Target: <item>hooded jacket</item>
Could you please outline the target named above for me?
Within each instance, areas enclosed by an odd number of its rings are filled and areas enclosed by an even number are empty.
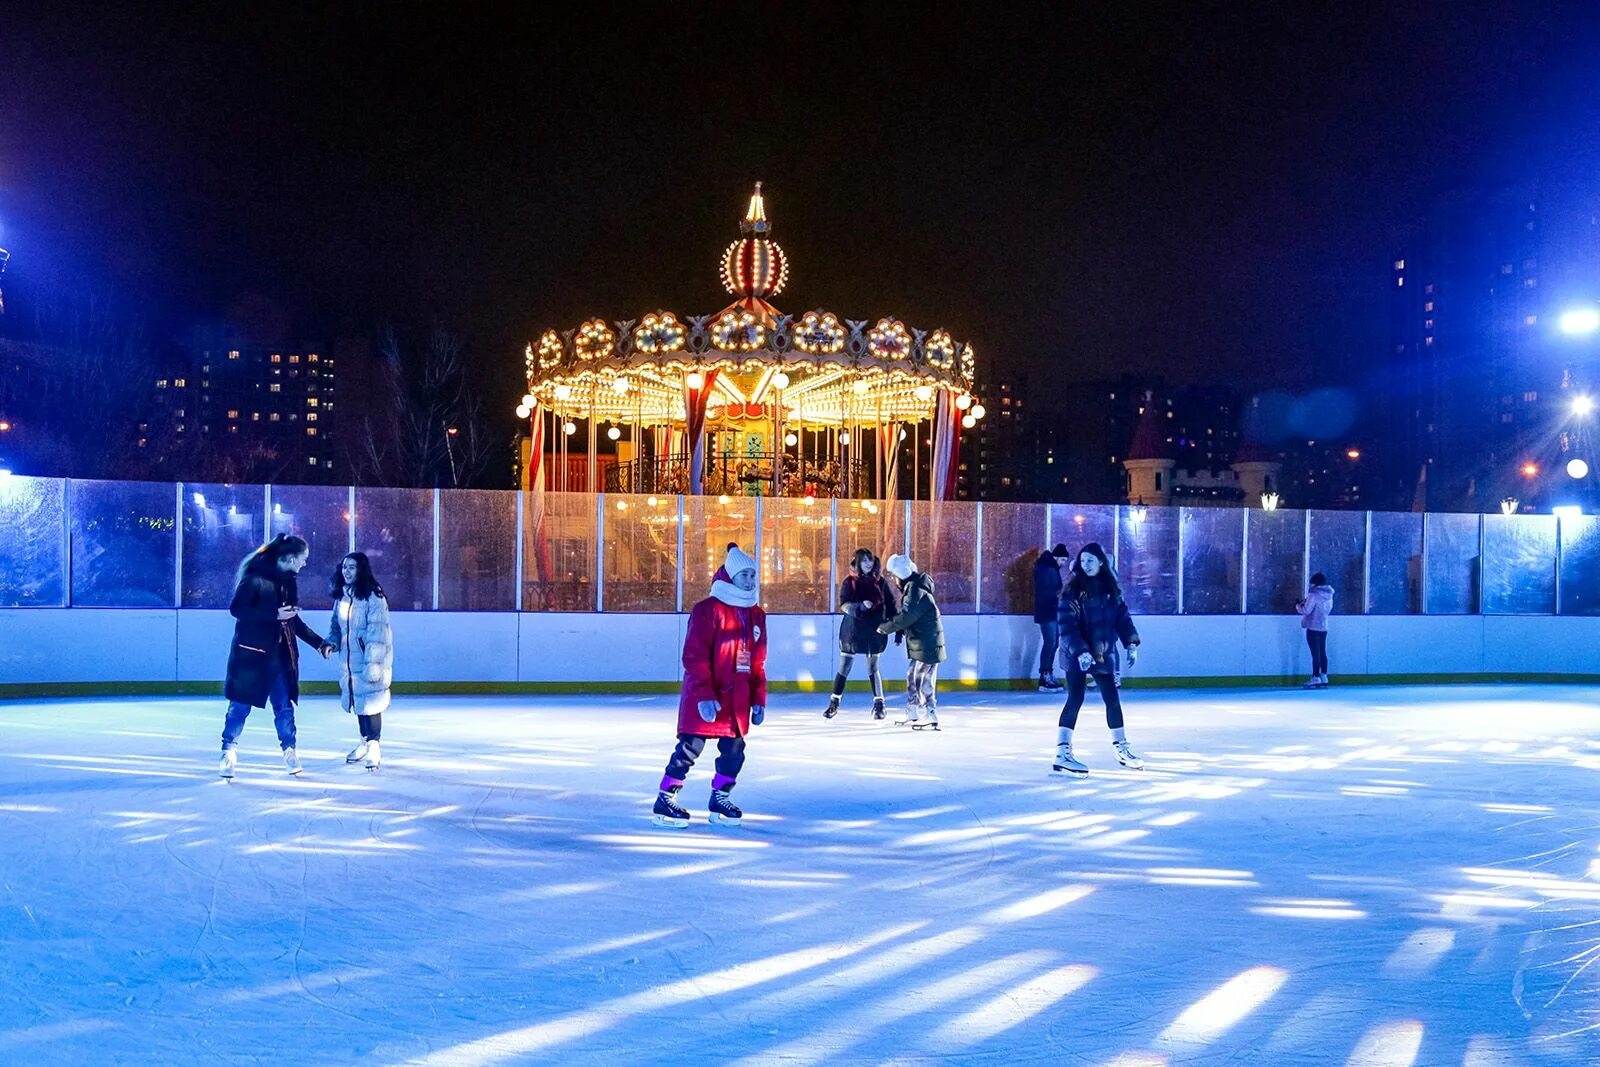
[[[1103,586],[1075,593],[1068,589],[1061,599],[1058,617],[1060,646],[1066,657],[1068,671],[1081,672],[1078,660],[1083,653],[1089,653],[1093,660],[1088,673],[1099,675],[1114,675],[1121,665],[1116,643],[1132,648],[1141,642],[1123,597],[1108,586]]]
[[[1059,560],[1049,551],[1041,554],[1035,564],[1033,571],[1034,599],[1034,623],[1047,623],[1057,619],[1060,595],[1064,584]]]
[[[725,566],[716,571],[711,595],[697,603],[690,613],[682,658],[684,673],[678,719],[678,734],[705,737],[743,737],[749,733],[751,706],[767,704],[766,654],[767,632],[765,613],[756,601],[755,592],[745,593],[735,587]],[[707,723],[699,716],[698,705],[703,701],[714,700],[721,706],[715,721]],[[740,670],[741,647],[748,652],[748,670]]]
[[[901,583],[902,603],[900,611],[892,618],[879,626],[880,633],[905,632],[908,659],[927,664],[939,664],[947,658],[942,620],[936,600],[933,580],[924,572],[914,572]]]
[[[1307,596],[1296,605],[1301,618],[1301,627],[1306,630],[1327,632],[1328,626],[1328,619],[1333,607],[1334,591],[1332,587],[1327,585],[1315,585],[1310,587]]]
[[[360,715],[382,714],[390,705],[393,655],[393,643],[387,598],[377,591],[365,598],[358,598],[348,591],[334,605],[327,640],[337,654],[340,671],[341,705],[345,711]]]

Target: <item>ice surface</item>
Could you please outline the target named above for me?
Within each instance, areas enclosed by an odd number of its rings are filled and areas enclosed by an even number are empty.
[[[1600,927],[1600,716],[1588,691],[1560,687],[1129,693],[1129,735],[1151,770],[1117,769],[1097,706],[1085,709],[1077,748],[1093,770],[1087,781],[1051,777],[1055,703],[1035,694],[947,695],[939,734],[871,723],[858,695],[829,723],[816,696],[776,698],[734,796],[749,814],[737,832],[707,827],[708,758],[684,789],[695,827],[680,833],[652,828],[647,811],[672,741],[675,702],[666,697],[400,698],[385,718],[385,768],[376,776],[342,763],[356,730],[329,698],[312,698],[299,714],[304,778],[285,776],[265,711],[251,716],[234,784],[214,777],[220,701],[143,699],[0,703],[0,1063],[755,1064],[1595,1064]]]

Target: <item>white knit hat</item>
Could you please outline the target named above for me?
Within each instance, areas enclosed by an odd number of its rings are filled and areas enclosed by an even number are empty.
[[[908,555],[900,554],[892,554],[886,562],[886,569],[892,574],[902,580],[908,579],[915,570],[915,565]]]
[[[757,564],[755,559],[746,553],[735,544],[729,547],[723,566],[730,580],[743,570],[757,570]]]

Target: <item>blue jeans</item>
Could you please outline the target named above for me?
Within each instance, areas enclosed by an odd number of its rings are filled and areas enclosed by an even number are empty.
[[[1039,662],[1039,674],[1042,676],[1053,673],[1059,641],[1059,628],[1057,620],[1038,623],[1042,639],[1042,645]]]
[[[281,748],[287,749],[296,746],[296,726],[294,716],[294,704],[290,701],[285,677],[280,672],[275,679],[269,692],[269,702],[274,712],[274,722]],[[230,700],[222,733],[222,747],[224,751],[237,746],[247,718],[253,709],[251,705]]]

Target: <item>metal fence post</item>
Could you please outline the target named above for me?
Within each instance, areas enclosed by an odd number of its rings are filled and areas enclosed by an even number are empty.
[[[355,552],[357,548],[356,522],[357,518],[356,509],[356,487],[352,484],[348,489],[347,519],[348,543],[347,552]]]
[[[1308,596],[1310,587],[1311,563],[1311,528],[1312,512],[1308,507],[1304,512],[1303,547],[1302,578],[1302,597]]]
[[[1370,510],[1365,513],[1365,524],[1363,554],[1362,585],[1362,593],[1364,614],[1370,614],[1372,610],[1371,577],[1372,553],[1372,518],[1373,514]]]
[[[1554,516],[1556,527],[1555,568],[1555,615],[1560,616],[1562,605],[1562,565],[1564,553],[1564,528],[1561,516]]]
[[[829,597],[828,602],[830,615],[838,610],[837,596],[839,581],[837,572],[838,564],[838,531],[837,524],[838,502],[837,498],[830,498],[830,520]]]
[[[1249,560],[1249,547],[1248,536],[1251,514],[1251,509],[1246,505],[1243,510],[1241,553],[1241,588],[1239,597],[1240,611],[1242,615],[1248,614]]]
[[[755,514],[754,557],[757,563],[758,584],[762,579],[762,574],[765,567],[765,562],[763,556],[763,524],[764,518],[763,497],[755,496]]]
[[[1480,615],[1485,614],[1486,546],[1486,516],[1480,512],[1478,516],[1478,533],[1477,579],[1476,587],[1477,601],[1474,612]]]
[[[71,507],[72,503],[71,479],[62,479],[62,511],[63,519],[60,533],[63,567],[63,606],[72,607],[73,574],[72,557],[72,531],[73,519]]]
[[[605,494],[600,492],[596,494],[596,538],[595,561],[595,589],[594,612],[604,612],[604,564]]]
[[[681,494],[676,497],[678,506],[677,527],[677,545],[675,610],[681,614],[684,610],[684,573],[685,563],[684,559],[685,541],[686,497]]]
[[[1428,513],[1424,511],[1421,515],[1421,539],[1419,571],[1419,613],[1424,615],[1428,614],[1428,562],[1429,558],[1428,543]]]
[[[182,585],[182,573],[184,538],[184,519],[183,492],[184,482],[175,482],[175,553],[173,579],[173,602],[175,608],[181,608],[183,592]]]
[[[516,503],[515,512],[516,542],[514,575],[515,573],[515,587],[513,591],[512,611],[521,611],[524,582],[525,551],[524,547],[525,531],[525,492],[518,490],[515,497]]]
[[[1177,614],[1185,614],[1184,591],[1185,578],[1184,555],[1184,545],[1185,541],[1183,515],[1182,509],[1178,508],[1177,539],[1176,581],[1177,589]]]
[[[974,574],[974,614],[981,614],[982,610],[983,546],[983,504],[980,500],[976,505],[975,555]]]
[[[440,583],[442,546],[441,537],[442,521],[441,517],[442,503],[442,489],[435,487],[433,494],[433,517],[432,542],[433,546],[432,563],[432,610],[436,611],[440,610]]]

